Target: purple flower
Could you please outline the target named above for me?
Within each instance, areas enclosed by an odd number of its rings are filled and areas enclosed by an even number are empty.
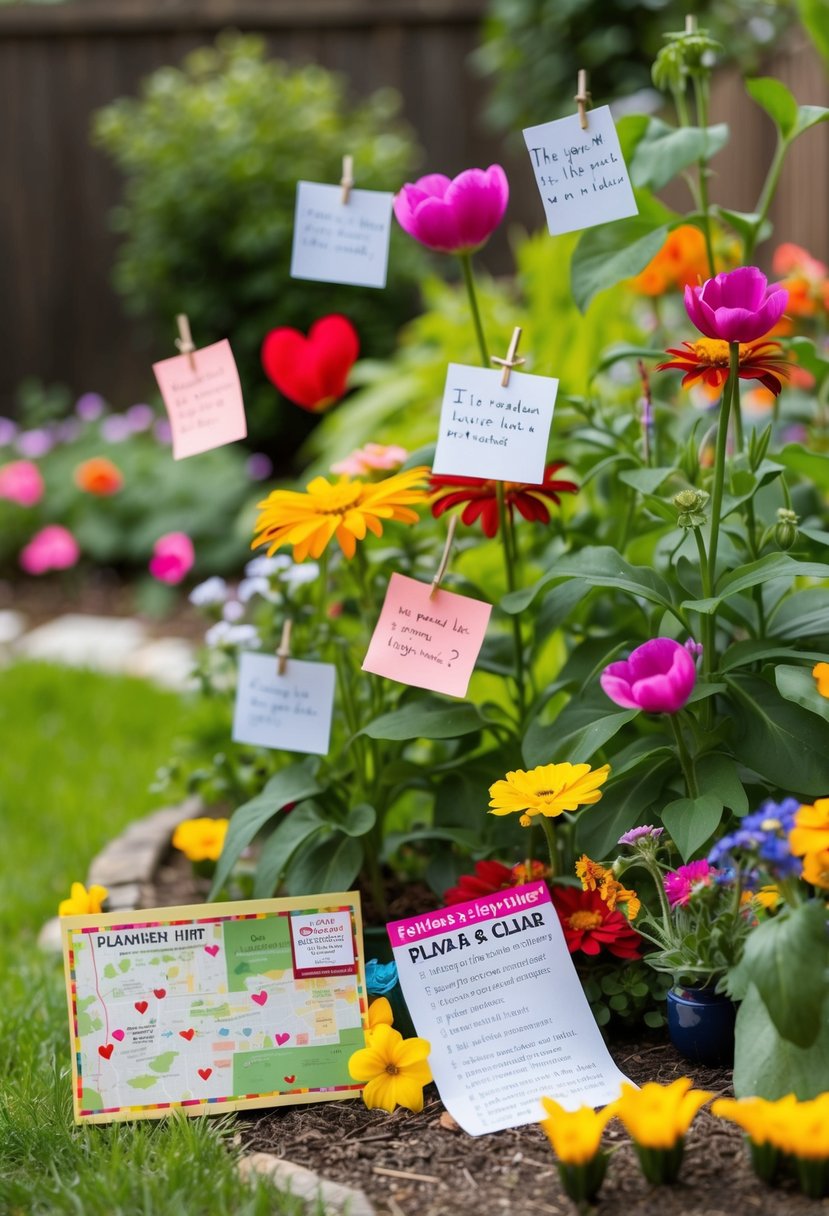
[[[441,174],[426,175],[413,184],[406,183],[394,199],[395,215],[402,228],[417,241],[435,251],[450,253],[469,253],[484,245],[503,217],[509,197],[509,187],[505,172],[500,165],[491,165],[486,171],[475,168],[466,170],[452,180]]]
[[[50,431],[45,428],[39,428],[19,433],[16,444],[19,453],[29,459],[37,459],[47,454],[54,447],[55,441]]]
[[[164,446],[169,446],[172,442],[172,429],[169,422],[166,418],[157,418],[153,426],[153,433],[157,441]]]
[[[708,861],[703,859],[689,863],[665,874],[663,884],[671,908],[681,905],[686,905],[697,891],[712,884],[718,873],[712,868]]]
[[[749,266],[718,274],[700,287],[685,286],[685,307],[691,322],[707,337],[731,342],[748,343],[766,335],[779,322],[788,302],[788,291],[779,284],[769,285],[765,276],[757,267]]]
[[[68,444],[74,442],[80,434],[82,428],[80,420],[76,418],[70,417],[63,420],[56,425],[54,429],[54,435],[57,442],[61,444]]]
[[[651,640],[636,648],[627,660],[610,663],[600,675],[601,686],[608,697],[618,705],[651,713],[676,713],[685,705],[694,687],[696,676],[695,664],[685,647],[672,639],[660,638]]]
[[[683,644],[688,653],[695,659],[703,655],[704,648],[703,644],[696,642],[694,639],[690,638]]]
[[[125,417],[129,425],[130,429],[133,433],[140,433],[149,430],[152,426],[156,418],[156,414],[152,407],[147,404],[140,403],[130,407],[126,412]]]
[[[107,442],[115,444],[123,442],[131,436],[132,429],[125,415],[119,414],[113,414],[103,419],[100,428],[101,437]]]
[[[0,447],[6,446],[12,443],[17,435],[19,429],[16,423],[12,420],[6,417],[0,417]]]
[[[97,420],[105,411],[106,406],[104,400],[99,394],[92,392],[88,392],[81,395],[78,399],[75,406],[75,412],[80,419],[87,422],[91,422]]]
[[[262,481],[267,479],[273,471],[273,464],[270,458],[264,453],[253,453],[249,457],[246,463],[246,471],[249,478],[254,481]]]
[[[633,845],[644,839],[657,839],[664,833],[664,828],[651,825],[643,825],[632,829],[621,836],[617,843],[621,845],[628,844]]]

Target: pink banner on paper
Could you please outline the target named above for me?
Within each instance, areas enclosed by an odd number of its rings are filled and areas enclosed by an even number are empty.
[[[453,905],[440,910],[388,923],[387,929],[392,947],[407,945],[454,930],[462,929],[530,910],[552,903],[548,886],[542,881],[537,881]]]
[[[226,339],[187,355],[176,356],[154,364],[153,369],[170,421],[173,440],[173,458],[179,460],[245,438],[247,430],[241,386],[230,343]]]
[[[431,585],[394,573],[390,580],[384,604],[362,666],[363,670],[412,686],[461,697],[466,695],[472,672],[483,642],[491,612],[491,605],[440,589],[430,598]]]

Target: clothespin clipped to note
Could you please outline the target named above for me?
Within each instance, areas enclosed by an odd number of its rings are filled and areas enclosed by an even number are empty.
[[[179,337],[175,340],[175,344],[181,354],[187,355],[190,367],[193,372],[197,371],[194,354],[196,348],[192,338],[189,320],[186,314],[179,314],[176,318],[179,333]]]
[[[292,619],[287,618],[283,624],[280,642],[276,654],[278,660],[277,671],[279,676],[283,676],[286,671],[288,658],[290,657],[290,651],[292,623]]]
[[[353,157],[350,155],[344,155],[342,165],[342,175],[340,184],[342,188],[341,199],[341,204],[344,205],[348,204],[351,190],[354,186],[353,173]]]
[[[505,359],[495,356],[491,356],[491,362],[501,366],[503,370],[500,383],[502,387],[508,387],[511,370],[524,364],[525,358],[515,358],[522,331],[521,327],[515,327],[512,336],[506,357]]]
[[[698,33],[698,19],[696,15],[692,14],[686,14],[685,21],[685,35],[692,35]]]
[[[455,532],[457,525],[457,516],[453,515],[450,519],[448,529],[447,536],[442,555],[437,571],[432,581],[428,599],[433,599],[439,588],[446,571],[448,565]]]
[[[587,72],[583,69],[579,69],[577,79],[577,92],[573,99],[577,103],[580,126],[582,130],[588,130],[587,106],[592,104],[592,97],[587,87]]]

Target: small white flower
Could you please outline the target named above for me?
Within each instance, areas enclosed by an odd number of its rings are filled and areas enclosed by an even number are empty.
[[[227,585],[224,579],[214,575],[193,588],[188,598],[190,603],[198,607],[202,607],[224,603],[227,596]]]
[[[208,646],[213,647],[224,646],[228,647],[237,646],[243,646],[254,649],[261,648],[261,640],[255,627],[247,624],[235,625],[223,619],[214,625],[205,633],[205,641]]]
[[[280,598],[272,592],[268,578],[261,576],[243,578],[239,584],[237,591],[237,597],[243,604],[247,604],[253,597],[258,595],[266,599],[273,601]]]
[[[232,622],[238,621],[244,616],[245,612],[244,604],[237,599],[231,599],[223,606],[222,614],[225,621]]]
[[[281,581],[290,587],[295,588],[314,581],[319,577],[319,567],[317,563],[311,562],[300,564],[292,564],[290,568],[285,570],[281,577]]]
[[[286,555],[278,555],[271,557],[260,555],[248,562],[243,570],[248,577],[268,577],[292,565],[291,559]]]

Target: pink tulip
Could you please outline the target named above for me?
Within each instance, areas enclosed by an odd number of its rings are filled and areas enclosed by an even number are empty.
[[[509,196],[509,187],[505,172],[500,165],[491,165],[486,171],[476,168],[465,170],[452,180],[441,174],[432,174],[404,185],[394,200],[394,211],[400,226],[411,236],[431,250],[449,253],[469,253],[484,245],[504,216]]]
[[[691,322],[707,337],[731,342],[748,343],[766,335],[779,321],[788,303],[788,291],[779,284],[769,285],[765,276],[758,268],[749,266],[718,274],[700,287],[685,286],[685,307]]]
[[[651,713],[676,713],[685,705],[695,685],[696,675],[695,662],[683,645],[668,638],[659,638],[648,641],[634,650],[626,661],[620,661],[609,664],[600,675],[601,686],[610,699],[622,707],[636,709]]]
[[[59,525],[49,525],[36,534],[22,551],[19,558],[19,563],[25,572],[32,575],[40,575],[52,570],[60,570],[70,568],[77,562],[80,555],[80,549],[73,535],[65,528]]]
[[[170,584],[179,584],[194,565],[195,553],[192,541],[184,532],[175,532],[162,536],[155,544],[152,558],[149,563],[150,572],[157,580]]]
[[[8,463],[0,468],[0,497],[25,507],[34,506],[42,499],[44,491],[44,483],[39,468],[31,461],[21,460]]]

